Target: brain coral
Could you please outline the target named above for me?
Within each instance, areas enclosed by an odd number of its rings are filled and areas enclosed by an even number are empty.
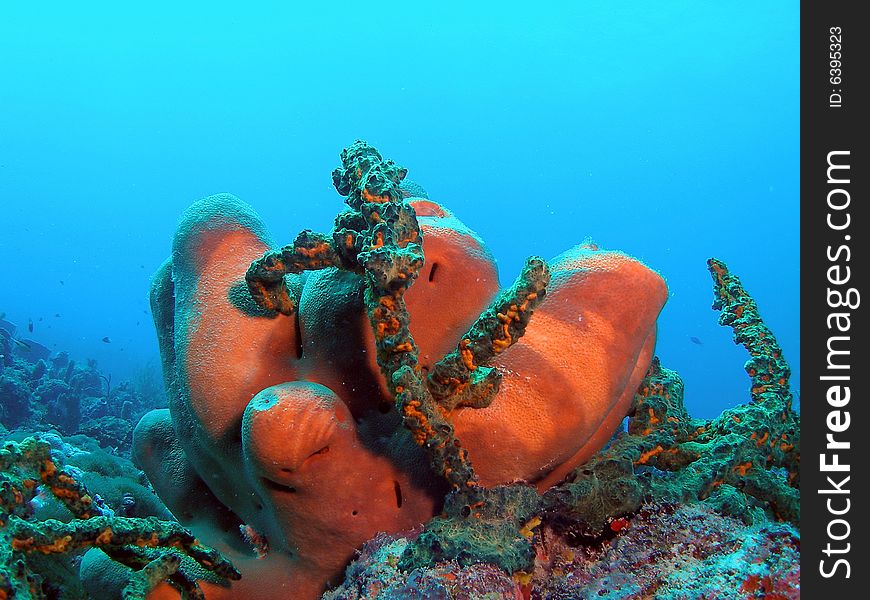
[[[183,215],[170,257],[153,278],[152,302],[171,408],[147,414],[135,431],[135,455],[169,508],[204,540],[228,554],[244,576],[230,588],[204,584],[208,598],[272,598],[279,590],[292,590],[294,598],[315,598],[330,584],[337,584],[356,549],[378,532],[406,530],[427,520],[439,510],[446,489],[403,422],[376,361],[375,337],[364,306],[364,277],[332,266],[283,277],[296,310],[289,315],[261,308],[252,300],[244,279],[248,267],[275,246],[254,211],[231,195],[217,195],[197,202]],[[442,410],[466,449],[480,483],[487,486],[524,479],[545,490],[603,446],[620,423],[651,360],[655,342],[655,322],[668,294],[662,278],[632,257],[586,245],[576,246],[549,262],[550,283],[523,336],[491,361],[502,377],[497,395],[486,408],[458,407]],[[402,187],[422,231],[425,263],[405,296],[420,367],[426,372],[451,351],[500,290],[495,260],[481,239],[444,207],[423,197],[420,186]],[[241,542],[240,526],[270,551],[260,560]],[[149,597],[179,597],[165,583]]]

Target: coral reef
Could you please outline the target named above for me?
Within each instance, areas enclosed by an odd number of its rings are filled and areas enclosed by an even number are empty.
[[[683,384],[677,374],[662,367],[656,357],[639,388],[628,421],[628,431],[618,433],[607,447],[568,476],[567,481],[546,491],[542,496],[524,494],[521,485],[489,490],[476,502],[471,493],[455,493],[448,497],[444,512],[427,524],[423,533],[408,544],[397,566],[405,570],[427,568],[450,559],[462,565],[484,562],[497,565],[516,576],[531,569],[534,555],[530,541],[534,529],[542,524],[573,544],[595,544],[602,536],[627,524],[626,517],[637,513],[644,502],[668,503],[677,506],[697,504],[763,527],[773,519],[799,523],[799,416],[793,413],[788,382],[789,368],[771,331],[763,324],[754,301],[722,262],[712,258],[708,264],[714,280],[714,309],[720,310],[720,323],[734,328],[735,342],[743,344],[751,355],[744,368],[752,379],[749,403],[728,410],[712,421],[692,419],[683,406]]]
[[[753,300],[721,261],[710,259],[709,268],[714,281],[714,309],[720,311],[720,324],[734,328],[736,342],[744,345],[751,355],[744,368],[752,380],[749,402],[723,412],[720,416],[710,421],[691,418],[683,404],[683,385],[678,375],[654,361],[637,394],[626,433],[620,435],[605,449],[572,475],[567,484],[549,492],[550,511],[563,519],[577,535],[597,535],[613,518],[634,512],[644,499],[675,502],[703,502],[748,522],[772,517],[798,524],[800,515],[799,470],[800,417],[793,410],[788,380],[791,373],[773,334],[763,323]]]
[[[31,412],[31,389],[28,381],[21,372],[7,366],[0,375],[0,422],[10,427],[16,427],[24,423],[29,419]]]
[[[338,587],[325,593],[322,600],[398,600],[402,599],[469,600],[518,600],[518,586],[509,575],[497,567],[483,563],[464,568],[455,562],[440,563],[431,568],[420,568],[410,572],[401,570],[398,564],[408,545],[408,538],[381,534],[363,546],[359,557],[348,567],[346,581]]]
[[[540,524],[541,498],[533,487],[518,483],[507,486],[454,492],[447,498],[443,512],[428,522],[424,530],[405,550],[398,565],[403,571],[429,567],[439,562],[454,561],[461,565],[484,563],[494,565],[509,573],[517,573],[529,570],[533,565],[534,553],[531,544],[532,530]]]
[[[204,569],[223,579],[236,579],[240,576],[233,566],[216,551],[200,544],[189,531],[173,521],[113,516],[70,471],[56,461],[48,442],[35,438],[29,438],[20,443],[6,442],[0,453],[0,598],[82,598],[84,593],[68,574],[72,571],[69,564],[62,566],[49,558],[59,555],[66,556],[91,548],[98,548],[114,560],[139,571],[130,581],[124,593],[125,599],[143,598],[152,587],[167,578],[189,597],[200,597],[196,573],[182,566],[182,555],[186,555]],[[75,517],[69,522],[34,518],[34,501],[44,488]]]
[[[29,359],[16,351],[14,332],[2,331],[1,422],[19,428],[47,422],[63,432],[6,444],[0,455],[0,597],[201,598],[314,598],[346,579],[323,598],[553,599],[572,598],[798,598],[799,416],[792,411],[788,364],[753,300],[720,260],[708,261],[721,322],[749,352],[750,401],[711,420],[692,419],[683,405],[683,381],[654,358],[655,321],[667,295],[662,278],[632,258],[585,243],[547,262],[531,256],[514,284],[500,291],[494,261],[479,238],[369,145],[359,141],[343,151],[332,181],[347,203],[328,235],[305,230],[291,244],[275,250],[256,214],[230,195],[210,197],[192,206],[180,223],[170,258],[153,278],[152,299],[170,408],[147,412],[140,393],[62,355]],[[172,514],[133,466],[114,454],[130,441],[131,421],[139,416],[133,452]]]
[[[94,360],[90,360],[83,364],[70,359],[64,351],[45,358],[33,359],[27,348],[33,344],[32,340],[25,345],[5,329],[0,329],[5,342],[0,373],[0,424],[7,429],[31,432],[53,429],[65,435],[84,434],[98,440],[101,445],[128,456],[131,449],[133,427],[145,413],[160,405],[164,396],[143,378],[141,390],[126,381],[112,388],[108,377],[100,373]]]
[[[530,573],[513,576],[484,562],[466,565],[452,560],[410,570],[400,569],[401,561],[416,534],[379,536],[364,546],[358,559],[348,569],[345,583],[324,595],[323,600],[396,600],[408,598],[436,598],[440,600],[516,599],[559,600],[594,598],[637,600],[652,598],[667,600],[697,599],[744,600],[763,598],[786,600],[800,598],[798,533],[791,525],[766,521],[750,525],[719,514],[704,504],[685,505],[645,504],[630,518],[614,521],[608,536],[594,544],[578,545],[547,525],[540,527],[533,540],[534,565]]]
[[[355,549],[377,532],[409,529],[439,511],[444,493],[451,489],[459,515],[472,497],[495,509],[489,488],[519,480],[534,483],[520,494],[546,490],[605,445],[624,417],[651,360],[655,339],[655,321],[667,295],[663,279],[633,258],[587,245],[577,246],[548,263],[532,257],[515,285],[499,294],[494,261],[482,242],[446,209],[420,196],[419,186],[403,185],[404,171],[360,141],[344,151],[332,180],[348,204],[329,235],[305,231],[290,245],[275,251],[257,215],[232,196],[210,197],[192,206],[181,220],[170,258],[153,278],[152,302],[171,408],[145,416],[133,435],[136,457],[173,513],[220,549],[240,549],[239,526],[267,540],[271,551],[263,560],[232,554],[245,577],[229,590],[206,588],[209,597],[268,597],[285,585],[299,598],[316,597],[329,582],[336,584]],[[526,524],[517,518],[511,528],[521,537]]]

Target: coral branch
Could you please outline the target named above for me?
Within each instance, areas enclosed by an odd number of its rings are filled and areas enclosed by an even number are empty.
[[[147,518],[101,517],[75,520],[68,523],[52,520],[29,522],[13,516],[7,526],[13,549],[22,552],[36,552],[44,554],[66,553],[80,548],[99,547],[111,555],[112,551],[130,545],[141,547],[159,547],[176,549],[187,554],[207,570],[225,578],[237,579],[238,575],[233,566],[216,551],[200,544],[191,532],[176,522],[159,520],[153,517]]]
[[[502,352],[518,341],[524,333],[536,306],[543,300],[550,277],[550,273],[544,260],[538,257],[530,257],[514,284],[502,292],[480,316],[462,338],[457,348],[437,363],[429,374],[427,384],[430,391],[441,406],[448,411],[458,406],[481,408],[489,406],[498,390],[500,376],[496,370],[486,366],[494,356]]]
[[[268,251],[259,259],[253,262],[246,274],[246,279],[252,298],[263,308],[276,311],[289,316],[295,311],[296,303],[287,287],[284,276],[288,274],[297,274],[307,270],[315,270],[339,265],[339,259],[330,239],[318,233],[307,230],[300,233],[293,243],[277,251]]]
[[[778,406],[786,410],[791,408],[792,397],[789,387],[790,369],[782,354],[782,350],[772,332],[762,321],[755,301],[748,295],[737,277],[731,274],[725,264],[712,257],[708,262],[708,268],[714,280],[714,301],[713,308],[721,311],[719,324],[733,328],[735,343],[741,344],[750,352],[750,358],[744,366],[752,381],[751,393],[753,401],[768,404],[772,408]]]
[[[29,565],[28,557],[32,555],[66,555],[75,551],[95,547],[100,548],[117,561],[132,567],[151,565],[149,573],[134,576],[138,583],[131,588],[129,598],[144,598],[144,594],[136,596],[142,582],[151,582],[162,573],[196,596],[199,591],[196,581],[171,566],[186,554],[204,569],[223,579],[237,580],[241,574],[218,552],[199,543],[191,533],[177,522],[160,520],[156,518],[128,518],[103,515],[84,486],[78,482],[51,457],[51,448],[47,442],[34,438],[29,438],[18,444],[9,441],[0,452],[0,577],[0,597],[41,598],[42,576]],[[59,500],[67,506],[76,518],[69,522],[27,520],[32,517],[30,503],[37,494],[40,481]],[[144,551],[161,552],[142,560]]]
[[[58,466],[51,456],[51,447],[47,442],[34,438],[27,438],[19,444],[7,443],[0,451],[0,481],[4,482],[0,495],[0,527],[4,524],[6,515],[29,516],[29,502],[36,496],[38,484],[44,484],[58,500],[68,508],[76,518],[83,519],[102,514],[102,510],[94,504],[91,496],[83,485],[68,471]]]
[[[455,490],[475,487],[477,480],[465,450],[457,439],[447,415],[455,406],[483,407],[490,403],[498,387],[499,373],[485,365],[492,357],[508,348],[522,336],[536,305],[542,300],[550,276],[543,259],[531,257],[514,285],[498,297],[461,340],[456,351],[438,363],[428,381],[423,379],[418,362],[419,352],[410,331],[410,318],[403,295],[416,279],[424,263],[422,233],[413,208],[406,200],[399,186],[408,171],[383,157],[366,143],[359,140],[341,152],[342,165],[333,171],[334,188],[345,197],[349,209],[337,216],[331,236],[305,231],[293,243],[278,251],[269,251],[249,267],[246,278],[253,299],[262,307],[291,315],[297,305],[284,280],[285,274],[332,267],[360,274],[365,280],[364,301],[375,339],[377,362],[403,418],[415,441],[426,450],[433,466]]]
[[[341,153],[342,166],[334,171],[333,178],[337,191],[347,195],[347,205],[359,212],[367,227],[365,231],[352,231],[346,227],[337,235],[356,240],[351,247],[364,249],[355,257],[366,273],[365,303],[375,336],[377,361],[400,410],[406,427],[410,430],[416,442],[426,450],[434,467],[454,489],[473,487],[477,480],[467,456],[467,452],[455,437],[452,425],[438,408],[423,381],[418,363],[418,350],[409,329],[410,317],[404,302],[404,294],[416,278],[423,264],[422,235],[413,209],[404,199],[398,185],[407,173],[390,161],[383,161],[375,149],[362,142],[357,142]],[[342,220],[348,224],[355,219],[346,216]]]
[[[181,560],[177,554],[164,554],[146,564],[142,569],[134,573],[122,592],[122,600],[133,600],[144,599],[150,591],[160,583],[176,573],[179,567]]]
[[[333,171],[333,180],[336,190],[345,197],[349,209],[337,215],[331,236],[305,231],[290,245],[279,251],[269,251],[249,267],[246,278],[253,300],[263,307],[290,315],[295,309],[295,302],[284,280],[285,274],[333,267],[363,275],[365,283],[364,298],[367,312],[375,337],[378,364],[403,416],[403,421],[417,443],[425,448],[434,467],[456,489],[475,486],[476,479],[466,452],[455,437],[453,427],[434,401],[423,381],[418,362],[418,350],[409,329],[410,319],[403,295],[417,277],[424,262],[421,231],[413,208],[406,202],[399,186],[408,171],[383,158],[375,149],[360,140],[341,152],[342,165]],[[518,330],[513,322],[526,323],[528,317],[514,310],[503,330],[509,335]]]

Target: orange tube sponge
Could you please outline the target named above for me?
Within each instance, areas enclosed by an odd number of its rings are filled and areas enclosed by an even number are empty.
[[[340,171],[335,182],[353,209],[339,214],[332,236],[306,232],[292,244],[276,252],[254,211],[230,195],[213,196],[194,205],[181,221],[170,258],[155,278],[151,298],[170,397],[170,411],[143,421],[135,436],[136,453],[157,488],[176,475],[188,490],[207,489],[198,512],[182,490],[164,495],[178,515],[231,558],[244,576],[230,588],[205,590],[208,598],[270,598],[277,586],[292,586],[295,599],[315,598],[329,582],[336,583],[356,547],[379,531],[397,531],[423,522],[439,510],[447,486],[478,480],[487,485],[526,479],[545,490],[605,443],[624,416],[653,354],[656,318],[668,294],[660,276],[624,254],[578,246],[550,263],[551,280],[497,309],[494,322],[508,331],[485,357],[463,341],[481,314],[496,301],[499,287],[494,258],[480,238],[436,202],[416,197],[395,208],[404,195],[396,185],[405,171],[358,147],[360,172]],[[431,401],[426,374],[454,349],[463,368],[491,368],[500,383],[485,409]],[[267,539],[271,552],[262,559],[239,557],[238,525]],[[443,464],[446,479],[434,478],[429,463]]]

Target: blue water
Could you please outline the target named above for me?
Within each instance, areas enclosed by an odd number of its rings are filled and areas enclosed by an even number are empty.
[[[180,8],[153,2],[128,8],[119,3],[2,5],[0,16],[0,310],[21,329],[34,320],[33,338],[79,358],[92,357],[118,381],[132,376],[158,353],[146,297],[151,274],[168,255],[176,220],[191,201],[218,192],[233,192],[257,209],[282,244],[303,228],[328,230],[342,200],[332,189],[330,173],[342,148],[361,137],[410,170],[410,175],[488,241],[499,262],[503,284],[513,279],[527,254],[551,257],[590,236],[601,246],[631,253],[664,274],[672,294],[661,316],[657,354],[686,379],[689,410],[705,418],[748,398],[749,382],[741,367],[747,355],[717,323],[705,261],[710,255],[724,259],[756,299],[797,375],[799,371],[798,118],[798,1],[753,3],[640,2],[570,2],[513,9],[503,2],[471,7],[441,2],[432,8],[357,3],[316,9],[241,3]]]

